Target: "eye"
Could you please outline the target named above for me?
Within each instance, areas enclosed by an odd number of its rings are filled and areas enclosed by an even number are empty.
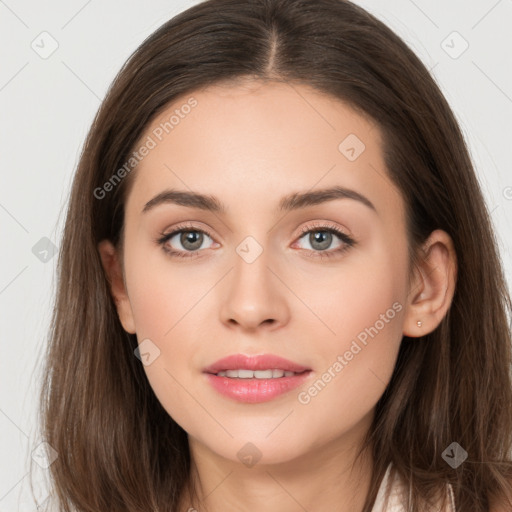
[[[303,228],[299,240],[308,235],[306,239],[312,249],[307,256],[321,258],[337,256],[343,253],[356,244],[355,240],[343,232],[334,225],[327,225],[320,223],[312,226],[310,225]],[[342,242],[338,242],[338,247],[333,250],[328,251],[324,250],[330,247],[336,238]]]
[[[211,239],[211,237],[207,231],[193,227],[195,226],[188,225],[179,227],[170,233],[164,235],[155,242],[163,246],[164,251],[172,256],[183,257],[195,257],[197,252],[201,249],[206,235],[207,237]],[[182,249],[178,248],[178,250],[169,247],[171,240],[176,237],[176,243],[184,248]]]

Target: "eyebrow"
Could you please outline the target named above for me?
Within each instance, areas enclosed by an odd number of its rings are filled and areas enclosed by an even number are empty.
[[[296,210],[338,199],[351,199],[359,202],[371,209],[377,213],[377,210],[371,201],[363,195],[353,190],[338,186],[314,191],[296,192],[281,198],[276,211],[289,211]],[[214,196],[191,191],[172,189],[168,189],[158,194],[145,204],[142,213],[145,213],[160,205],[167,204],[174,204],[222,214],[227,214],[227,208],[218,198]]]

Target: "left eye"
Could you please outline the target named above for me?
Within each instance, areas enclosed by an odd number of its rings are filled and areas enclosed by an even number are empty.
[[[334,229],[329,229],[324,228],[320,229],[314,229],[306,231],[298,240],[302,239],[306,237],[306,239],[310,245],[311,249],[315,251],[323,251],[329,248],[333,241],[333,235],[339,239],[343,240],[346,243],[348,243],[347,236],[339,231]],[[342,241],[337,247],[343,246]]]

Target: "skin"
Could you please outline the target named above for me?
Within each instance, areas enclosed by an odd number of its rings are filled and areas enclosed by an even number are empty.
[[[136,334],[139,342],[149,337],[161,353],[145,370],[151,386],[164,408],[188,434],[196,485],[202,502],[197,504],[184,495],[181,509],[275,511],[361,510],[370,485],[372,456],[354,457],[372,420],[375,406],[391,377],[403,334],[416,338],[434,330],[450,308],[455,286],[456,264],[453,242],[444,231],[434,231],[424,246],[426,253],[410,280],[403,196],[386,175],[378,126],[338,100],[302,85],[250,82],[207,88],[174,103],[146,129],[141,141],[192,95],[199,103],[140,163],[126,204],[124,250],[120,255],[107,239],[98,246],[124,330]],[[221,357],[235,353],[254,354],[273,353],[313,369],[305,385],[265,403],[243,404],[222,396],[207,383],[201,370]],[[356,336],[377,321],[396,302],[403,307],[308,404],[298,402],[298,393],[309,388],[351,345]],[[338,199],[284,214],[274,211],[281,197],[293,192],[314,190],[335,185],[351,188],[373,202],[376,212],[354,199]],[[168,187],[215,195],[228,207],[225,215],[173,204],[160,205],[142,215],[144,204]],[[170,257],[154,240],[184,221],[192,222],[194,229],[208,229],[196,258]],[[313,253],[333,251],[345,243],[334,235],[323,250],[312,238],[326,222],[353,237],[358,244],[331,258],[307,257]],[[365,143],[365,150],[352,162],[337,147],[351,133]],[[235,250],[247,236],[252,236],[264,251],[249,264]],[[250,441],[261,453],[261,459],[252,467],[245,466],[236,454]],[[187,252],[178,235],[166,244],[179,251]],[[313,232],[301,236],[300,228],[311,226]]]

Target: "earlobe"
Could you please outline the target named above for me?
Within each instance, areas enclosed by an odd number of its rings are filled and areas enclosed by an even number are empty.
[[[98,244],[98,248],[106,278],[109,284],[111,294],[115,303],[120,321],[125,331],[132,334],[136,333],[132,309],[126,289],[118,253],[116,249],[109,240],[103,240]]]
[[[415,276],[412,281],[408,296],[406,314],[404,318],[403,334],[410,337],[420,337],[435,330],[447,313],[451,305],[455,291],[457,267],[456,255],[452,239],[447,233],[441,230],[434,230],[424,245],[422,254],[415,270]]]

